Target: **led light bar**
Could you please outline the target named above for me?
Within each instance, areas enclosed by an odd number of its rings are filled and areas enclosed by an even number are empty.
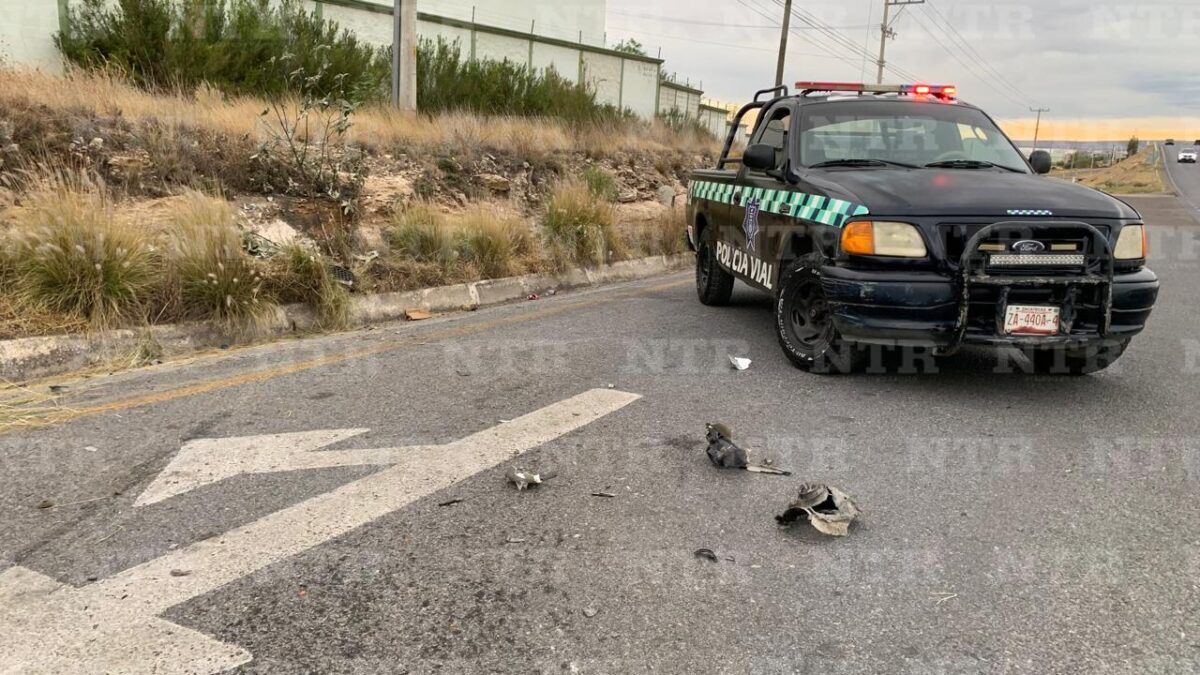
[[[801,81],[796,83],[796,88],[803,91],[853,92],[858,93],[889,93],[908,94],[920,96],[932,96],[944,99],[954,99],[957,95],[957,87],[952,85],[907,84],[889,85],[839,82]]]
[[[1082,267],[1086,262],[1084,254],[993,254],[988,257],[988,265],[992,267],[1047,267],[1052,266],[1075,267]]]

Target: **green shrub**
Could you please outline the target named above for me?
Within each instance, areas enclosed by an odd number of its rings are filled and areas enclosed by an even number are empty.
[[[423,112],[468,111],[489,115],[509,115],[553,117],[580,123],[626,118],[630,115],[612,106],[599,104],[594,91],[585,84],[573,83],[552,69],[540,71],[512,61],[474,60],[463,57],[460,45],[440,38],[436,41],[421,40],[417,54],[418,108]]]
[[[616,202],[620,194],[620,189],[614,176],[609,172],[599,167],[589,166],[583,170],[580,177],[594,195],[611,202]]]
[[[271,96],[293,91],[287,75],[297,67],[314,74],[326,63],[325,73],[310,85],[318,91],[328,93],[340,86],[333,78],[341,74],[344,87],[357,100],[381,99],[385,96],[391,68],[385,51],[362,42],[352,34],[304,9],[299,0],[116,0],[77,0],[77,5],[68,9],[65,29],[56,36],[56,44],[67,61],[88,69],[116,68],[142,87],[161,91],[181,87],[191,90],[205,81],[227,92]]]
[[[284,247],[270,262],[271,268],[267,277],[266,286],[267,294],[279,303],[302,303],[316,311],[319,327],[328,329],[345,327],[349,319],[349,294],[347,289],[334,278],[329,262],[318,253],[299,245],[293,244]]]
[[[417,203],[409,206],[395,215],[392,226],[384,232],[389,244],[401,257],[420,262],[436,263],[448,266],[458,258],[455,233],[444,217],[429,203]]]
[[[142,315],[159,282],[153,255],[138,234],[117,222],[109,205],[98,190],[64,180],[29,196],[29,207],[20,213],[5,265],[18,304],[85,320],[93,327],[105,328]]]
[[[559,184],[552,192],[548,201],[543,226],[548,244],[560,263],[568,261],[583,265],[598,265],[623,254],[624,247],[615,227],[615,212],[612,204],[594,194],[583,181],[575,179],[570,179]]]
[[[275,307],[262,294],[263,278],[253,259],[244,253],[242,236],[235,226],[232,210],[226,202],[193,193],[186,204],[176,209],[167,235],[168,245],[165,262],[170,294],[167,304],[179,318],[214,321],[227,328],[233,329],[253,327],[267,317]]]

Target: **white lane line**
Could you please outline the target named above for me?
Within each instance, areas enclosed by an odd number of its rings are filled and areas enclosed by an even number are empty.
[[[80,589],[65,586],[27,569],[13,567],[0,575],[0,652],[5,655],[2,672],[216,673],[252,659],[250,653],[156,617],[167,608],[212,591],[260,569],[337,537],[450,485],[590,423],[639,399],[637,394],[597,388],[446,445],[412,448],[410,454],[396,454],[393,466],[230,531],[221,536],[198,542]],[[174,576],[171,570],[186,570],[186,575]]]

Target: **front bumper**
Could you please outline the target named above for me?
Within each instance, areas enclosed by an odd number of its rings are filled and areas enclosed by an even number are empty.
[[[904,346],[927,346],[945,349],[954,349],[961,308],[961,286],[952,276],[931,272],[897,272],[863,271],[842,267],[828,266],[822,269],[823,289],[830,304],[836,326],[844,338],[855,342]],[[978,287],[968,303],[966,325],[959,342],[968,344],[1047,345],[1055,344],[1082,345],[1117,339],[1126,339],[1142,331],[1158,296],[1159,280],[1148,267],[1132,272],[1115,274],[1113,278],[1110,321],[1106,331],[1102,331],[1102,308],[1097,298],[1085,297],[1077,290],[1074,297],[1075,313],[1069,329],[1056,337],[1004,335],[1001,320],[1005,303],[1066,305],[1071,286],[1064,284],[1064,288],[1036,287],[1011,289],[1006,299],[1001,299],[1001,289]]]

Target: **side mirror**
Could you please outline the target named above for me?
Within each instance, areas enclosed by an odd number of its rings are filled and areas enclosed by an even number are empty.
[[[1029,158],[1030,163],[1036,174],[1042,175],[1050,173],[1052,166],[1052,159],[1049,152],[1042,150],[1037,150],[1032,152]]]
[[[776,149],[770,145],[760,144],[755,144],[747,147],[743,154],[742,162],[745,167],[756,170],[765,171],[777,168],[776,165]]]

